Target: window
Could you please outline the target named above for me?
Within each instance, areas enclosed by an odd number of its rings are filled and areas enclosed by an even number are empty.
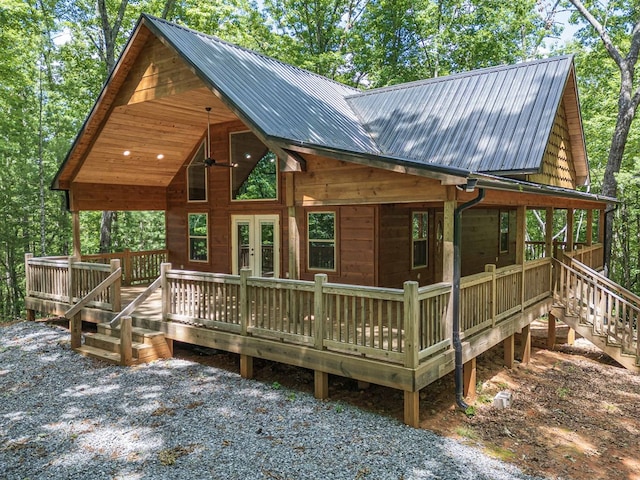
[[[188,215],[189,253],[189,260],[195,262],[208,262],[208,215],[205,213],[193,213]]]
[[[333,212],[309,212],[307,219],[308,243],[308,265],[309,269],[325,270],[336,271],[335,247],[336,245],[335,224],[336,214]]]
[[[205,145],[203,141],[187,168],[187,178],[188,202],[203,202],[207,201],[207,170],[204,163],[205,149]]]
[[[510,215],[508,211],[501,211],[499,218],[499,248],[500,253],[507,253],[509,250],[509,235],[510,219]]]
[[[427,212],[413,212],[412,217],[412,268],[420,268],[428,266],[428,225],[429,217]]]
[[[277,199],[277,157],[251,132],[236,132],[230,134],[230,161],[235,167],[231,169],[231,195],[233,200],[268,200]]]

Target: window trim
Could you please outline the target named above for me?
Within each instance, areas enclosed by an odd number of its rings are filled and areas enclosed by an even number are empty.
[[[194,166],[199,166],[193,164],[196,159],[201,148],[203,148],[203,152],[206,152],[206,148],[205,143],[207,141],[206,138],[200,142],[195,150],[189,163],[186,169],[186,189],[187,203],[204,203],[208,202],[208,170],[204,164],[204,157],[202,166],[204,174],[204,187],[205,199],[193,200],[190,197],[191,188],[190,187],[190,168]]]
[[[338,272],[338,212],[334,210],[313,210],[311,211],[307,211],[306,216],[306,261],[307,271],[330,272]],[[314,267],[310,266],[310,242],[313,241],[326,242],[328,243],[332,241],[334,245],[333,250],[334,269]],[[319,239],[311,239],[309,235],[310,234],[309,225],[309,217],[313,214],[332,214],[334,219],[334,231],[333,240]]]
[[[499,210],[498,223],[498,248],[499,254],[504,254],[509,253],[510,224],[511,220],[510,210]],[[503,232],[502,225],[502,219],[504,213],[507,217],[507,226],[506,231]],[[507,241],[506,242],[507,245],[505,250],[502,249],[502,238],[503,234],[506,234]]]
[[[229,196],[230,202],[278,202],[280,197],[280,176],[279,157],[270,149],[267,150],[275,155],[275,166],[276,170],[275,175],[275,182],[276,194],[274,198],[250,199],[241,199],[233,197],[233,173],[234,169],[230,167],[229,180]],[[251,133],[259,139],[252,130],[246,129],[242,130],[229,131],[228,135],[228,154],[229,156],[228,161],[231,165],[233,162],[233,155],[231,139],[234,134]]]
[[[411,214],[410,233],[411,241],[411,270],[422,269],[429,267],[429,236],[430,230],[429,226],[430,218],[429,211],[425,210],[421,210],[417,211],[412,211]],[[426,215],[426,236],[424,237],[414,238],[413,223],[414,219],[416,215]],[[425,264],[416,265],[414,256],[415,250],[415,246],[416,242],[425,242],[425,247],[426,251],[425,254]]]
[[[210,259],[209,250],[210,241],[209,240],[209,216],[208,212],[187,212],[187,245],[188,255],[187,260],[189,263],[193,263],[208,264]],[[190,217],[197,215],[204,215],[206,220],[206,236],[202,236],[196,235],[192,236],[190,226]],[[191,242],[192,237],[194,239],[204,239],[206,243],[206,259],[202,260],[192,259]]]

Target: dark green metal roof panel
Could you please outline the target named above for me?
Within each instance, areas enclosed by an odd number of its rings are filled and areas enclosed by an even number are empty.
[[[573,62],[571,55],[510,66],[489,68],[451,76],[379,89],[353,95],[347,99],[383,153],[408,159],[418,163],[448,166],[475,172],[533,172],[539,169],[556,114]]]
[[[267,136],[288,139],[301,143],[320,145],[363,153],[376,153],[380,151],[346,101],[346,97],[359,92],[342,84],[260,54],[149,15],[144,15],[147,25],[161,35],[196,70],[203,80],[222,94],[226,99]]]

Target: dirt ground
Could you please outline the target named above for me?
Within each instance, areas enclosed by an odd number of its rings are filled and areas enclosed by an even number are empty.
[[[478,357],[477,394],[468,415],[456,408],[454,398],[454,381],[451,373],[421,391],[421,427],[481,448],[491,456],[516,464],[527,473],[555,479],[615,479],[640,480],[640,457],[637,452],[640,441],[640,376],[623,369],[584,340],[578,340],[574,346],[558,345],[552,350],[535,347],[544,343],[535,339],[531,362],[527,365],[518,364],[510,370],[503,367],[503,351],[500,345]],[[403,397],[400,391],[374,385],[367,386],[348,379],[331,376],[330,381],[330,400],[350,404],[401,420],[403,412]],[[295,391],[313,392],[313,373],[307,370],[255,359],[254,369],[255,379]],[[175,354],[238,372],[238,356],[204,348],[181,348],[177,346]],[[500,409],[492,406],[493,397],[502,389],[512,392],[512,408]]]

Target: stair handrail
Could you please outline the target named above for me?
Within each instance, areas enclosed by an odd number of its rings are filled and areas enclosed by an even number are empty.
[[[111,328],[117,328],[120,324],[122,318],[126,316],[130,316],[133,312],[136,309],[143,303],[147,300],[149,296],[155,292],[161,285],[162,279],[162,274],[152,283],[139,295],[129,304],[114,317],[109,323]]]
[[[64,313],[65,318],[70,319],[72,318],[99,295],[121,278],[122,272],[121,268],[119,267],[75,304]]]
[[[562,262],[557,259],[554,259],[562,268],[576,275],[581,280],[592,284],[596,288],[600,288],[608,291],[608,285],[603,285],[599,280],[589,276],[587,272],[582,272],[565,263]],[[635,311],[636,315],[640,316],[640,306],[633,303],[623,296],[619,295],[615,292],[609,290],[609,292],[612,298],[627,304],[632,311]],[[619,335],[617,330],[611,331],[611,323],[609,323],[607,334],[612,337],[622,345],[625,340],[623,336]],[[629,339],[629,347],[632,349],[634,338],[636,342],[637,355],[640,356],[640,343],[632,333]],[[637,334],[638,328],[631,326],[632,330]],[[565,291],[560,293],[564,298]],[[613,282],[607,279],[609,284]],[[564,288],[569,288],[566,284]],[[615,283],[612,285],[617,286]],[[602,277],[606,279],[603,275]]]
[[[627,298],[628,301],[630,301],[640,308],[640,296],[637,295],[611,280],[603,274],[595,270],[570,256],[565,257],[570,259],[571,266],[576,270],[580,271],[593,277],[600,283],[605,284],[611,289],[615,291],[620,295]]]

